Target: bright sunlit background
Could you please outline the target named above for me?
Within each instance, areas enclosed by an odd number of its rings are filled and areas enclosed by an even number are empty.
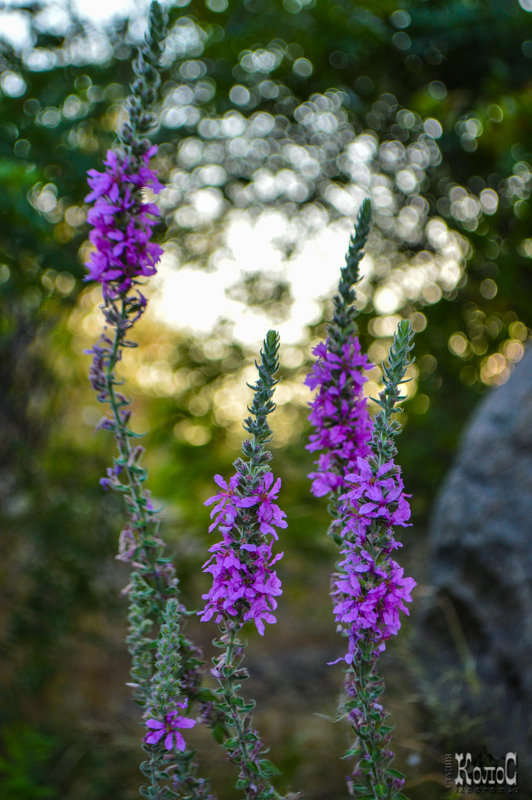
[[[70,0],[70,4],[60,0],[47,0],[38,16],[47,29],[56,32],[61,32],[67,26],[69,21],[68,6],[81,17],[98,24],[106,23],[114,17],[129,17],[140,19],[139,28],[145,26],[145,12],[149,5],[150,0],[97,0]],[[22,45],[31,45],[28,20],[25,14],[17,12],[17,7],[26,4],[20,0],[4,0],[0,5],[0,24],[3,34],[9,41]]]
[[[375,161],[395,170],[395,183],[407,196],[416,193],[428,165],[441,159],[436,141],[442,135],[440,122],[427,116],[422,137],[410,147],[406,164],[401,142],[382,142],[366,132],[354,137],[343,155],[351,182],[340,185],[331,183],[326,191],[327,199],[343,218],[332,224],[321,206],[311,206],[306,214],[306,226],[289,219],[280,209],[261,212],[229,211],[217,185],[225,179],[222,166],[206,162],[199,185],[183,186],[185,172],[204,163],[199,140],[187,139],[180,148],[178,166],[171,174],[162,202],[170,209],[183,197],[175,215],[176,223],[187,230],[217,221],[223,214],[225,218],[221,241],[209,261],[209,271],[198,271],[196,263],[181,260],[170,246],[160,266],[154,305],[163,320],[174,327],[208,335],[222,319],[230,321],[230,335],[243,344],[256,347],[273,320],[259,306],[250,309],[245,297],[239,300],[236,286],[259,272],[267,284],[284,281],[292,303],[284,319],[274,321],[286,345],[303,342],[308,327],[320,321],[323,301],[331,295],[362,197],[370,196],[382,222],[390,228],[390,213],[396,205],[387,176],[375,170]],[[436,302],[456,287],[463,272],[468,246],[438,217],[427,220],[427,203],[417,195],[400,210],[396,224],[403,238],[413,243],[420,239],[420,227],[425,223],[428,242],[432,248],[396,264],[392,275],[386,252],[378,259],[379,286],[372,300],[379,315],[392,315],[408,301]],[[309,193],[305,179],[320,170],[319,158],[292,144],[291,167],[275,174],[265,168],[254,174],[247,201],[283,198],[297,202],[305,201]],[[101,27],[117,15],[133,15],[128,34],[133,41],[142,39],[147,2],[135,3],[118,0],[87,2],[77,0],[72,6],[83,17]],[[273,116],[257,115],[250,125],[236,110],[211,123],[234,151],[244,154],[258,133],[274,129]],[[477,201],[463,189],[455,194],[463,221],[474,221],[482,212],[492,214],[497,208],[497,193],[485,189]],[[329,103],[312,109],[301,106],[301,122],[314,130],[334,133],[341,113]],[[170,129],[178,128],[192,108],[183,86],[167,96],[161,117]],[[0,16],[5,35],[22,46],[29,43],[29,29],[24,16],[11,11]],[[37,19],[42,27],[60,33],[68,22],[67,5],[49,1]],[[364,310],[369,298],[368,279],[375,277],[372,255],[363,262],[357,305]],[[90,57],[103,60],[109,57],[108,45],[103,38]],[[237,109],[245,104],[245,87],[236,85],[232,91]],[[52,193],[43,191],[39,206],[44,213]],[[289,238],[296,253],[287,259],[284,242]],[[181,33],[184,49],[191,30],[183,26]],[[412,318],[418,330],[420,317]],[[16,1],[5,6],[16,10]],[[406,128],[414,123],[405,118]],[[77,54],[85,60],[87,52]]]

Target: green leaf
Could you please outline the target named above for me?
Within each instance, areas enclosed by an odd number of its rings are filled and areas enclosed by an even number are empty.
[[[230,749],[237,749],[239,745],[239,741],[237,737],[232,737],[230,738],[225,740],[224,744],[223,742],[225,748],[229,750]]]
[[[358,800],[374,800],[374,795],[372,792],[368,794],[368,790],[367,786],[360,784],[353,785],[354,795]]]
[[[404,779],[405,775],[398,770],[397,770],[393,768],[388,768],[388,773],[392,776],[397,778]]]
[[[199,701],[205,702],[214,701],[215,695],[213,691],[207,688],[203,687],[196,691],[196,696]]]
[[[266,759],[260,759],[259,762],[260,767],[263,773],[268,776],[278,776],[282,774],[279,770],[270,760]]]
[[[224,741],[226,733],[225,732],[225,728],[220,724],[216,724],[212,729],[213,736],[218,743],[222,744]]]

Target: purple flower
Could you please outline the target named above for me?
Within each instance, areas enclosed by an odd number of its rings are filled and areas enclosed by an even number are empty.
[[[84,200],[95,203],[88,213],[88,221],[93,227],[89,237],[94,249],[87,264],[89,273],[84,280],[95,280],[101,282],[105,293],[120,294],[128,290],[138,277],[153,275],[156,271],[156,264],[163,250],[158,245],[150,241],[153,227],[160,212],[156,204],[142,201],[141,190],[148,187],[157,193],[163,188],[148,165],[150,157],[157,151],[154,145],[143,155],[141,163],[134,164],[125,154],[109,150],[104,161],[105,171],[89,170],[88,181],[91,191]]]
[[[275,480],[272,472],[266,472],[249,495],[244,496],[240,487],[242,476],[238,473],[231,477],[228,483],[218,474],[214,478],[220,490],[204,503],[215,504],[210,515],[214,520],[209,529],[211,531],[218,526],[224,539],[210,548],[211,556],[202,567],[203,572],[212,574],[212,586],[208,593],[201,595],[206,602],[204,609],[200,613],[202,622],[213,619],[217,624],[230,619],[243,622],[251,621],[255,624],[260,635],[264,634],[264,624],[277,622],[273,612],[277,606],[276,597],[282,593],[281,583],[273,567],[282,558],[282,554],[272,555],[272,542],[265,539],[269,535],[278,540],[275,527],[286,528],[285,514],[276,503],[281,484],[280,479]]]
[[[281,583],[272,567],[284,554],[272,555],[271,544],[242,544],[239,554],[237,549],[223,543],[218,543],[209,549],[215,554],[203,565],[203,571],[212,573],[213,582],[210,591],[201,597],[207,601],[201,617],[202,622],[213,618],[217,624],[229,617],[237,618],[242,612],[243,621],[253,621],[260,635],[264,635],[264,622],[275,623],[276,619],[272,612],[277,606],[276,596],[282,594]]]
[[[216,503],[215,507],[211,510],[210,515],[211,519],[215,517],[214,521],[209,528],[210,533],[222,522],[227,526],[231,526],[236,518],[239,508],[246,508],[253,505],[258,501],[255,496],[247,497],[243,497],[238,493],[237,489],[240,477],[238,474],[232,476],[227,484],[221,475],[217,474],[214,477],[216,484],[220,487],[221,491],[211,497],[204,502],[205,505]]]
[[[373,520],[379,519],[390,528],[397,525],[407,527],[410,516],[410,507],[404,492],[404,485],[397,468],[392,461],[380,466],[374,476],[367,461],[359,457],[356,462],[357,472],[345,475],[345,482],[348,490],[339,498],[346,530],[365,537],[365,533]]]
[[[398,633],[401,625],[399,612],[410,613],[405,603],[412,602],[411,592],[416,584],[413,578],[404,577],[404,571],[397,563],[388,557],[376,560],[368,551],[351,542],[346,542],[341,552],[343,559],[339,564],[339,571],[333,576],[332,595],[334,603],[334,615],[340,632],[348,637],[348,653],[340,659],[351,664],[359,641],[369,636],[374,644],[376,653],[384,650],[386,640]]]
[[[178,729],[188,729],[193,727],[197,724],[195,720],[179,715],[178,711],[174,710],[165,715],[164,722],[153,718],[146,719],[146,725],[151,731],[144,738],[144,742],[151,745],[156,745],[164,736],[164,747],[169,751],[175,750],[184,751],[187,747],[184,739]],[[182,708],[186,708],[186,702],[176,704]]]
[[[112,468],[106,468],[107,477],[100,478],[100,485],[106,490],[113,488],[120,487],[120,482],[118,478],[118,474],[119,476],[124,468],[120,465],[115,463]]]
[[[323,450],[316,463],[317,471],[310,474],[313,494],[318,497],[338,490],[343,486],[346,473],[353,471],[358,457],[364,457],[369,454],[369,441],[371,437],[372,425],[367,409],[367,401],[362,395],[363,386],[367,379],[365,372],[372,366],[363,354],[357,337],[352,337],[343,346],[339,354],[333,351],[333,343],[329,337],[326,343],[320,343],[313,351],[317,358],[305,382],[311,390],[318,389],[317,394],[311,404],[309,419],[316,431],[310,435],[307,447],[311,452]]]
[[[411,590],[416,584],[412,578],[405,578],[403,569],[389,557],[390,552],[402,545],[393,538],[392,528],[396,525],[406,526],[410,517],[410,508],[399,469],[392,460],[383,464],[374,472],[367,459],[358,456],[352,465],[355,471],[345,474],[343,482],[344,493],[339,497],[340,530],[344,541],[338,571],[334,576],[331,593],[334,604],[334,614],[339,631],[349,638],[347,652],[340,660],[352,663],[361,640],[372,640],[375,654],[385,649],[385,642],[400,629],[400,612],[409,613],[406,603],[411,602]]]
[[[410,578],[404,578],[402,569],[389,556],[390,552],[401,545],[392,536],[393,525],[407,526],[410,515],[410,508],[398,467],[391,461],[382,465],[374,472],[370,465],[372,425],[362,393],[367,371],[372,366],[362,353],[358,339],[353,336],[341,347],[330,338],[315,348],[316,362],[306,380],[308,387],[319,390],[312,402],[309,418],[315,429],[307,446],[310,451],[322,451],[316,463],[317,470],[310,474],[313,495],[320,497],[331,492],[338,494],[339,531],[344,541],[338,571],[333,577],[332,595],[338,628],[348,639],[347,653],[340,659],[352,664],[360,640],[371,638],[376,654],[385,648],[385,641],[400,630],[400,611],[408,612],[406,603],[411,601],[410,591],[416,583]]]
[[[286,515],[272,500],[277,499],[278,494],[281,484],[281,480],[279,477],[274,483],[274,478],[273,473],[269,472],[264,475],[262,483],[258,491],[258,495],[254,501],[259,503],[257,511],[257,517],[260,524],[260,531],[264,534],[270,534],[277,540],[278,536],[272,525],[282,528],[287,528],[287,523],[285,520]]]

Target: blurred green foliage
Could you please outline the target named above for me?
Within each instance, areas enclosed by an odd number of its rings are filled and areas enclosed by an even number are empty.
[[[164,242],[178,264],[190,262],[209,273],[214,267],[225,229],[238,211],[257,218],[269,208],[281,209],[289,223],[279,247],[287,263],[317,229],[353,215],[363,195],[372,195],[375,212],[369,251],[372,267],[361,286],[361,335],[374,360],[382,356],[397,320],[409,316],[417,330],[415,392],[407,404],[400,456],[413,500],[418,539],[421,543],[430,506],[456,447],[461,428],[485,388],[505,380],[528,340],[532,294],[532,211],[529,200],[532,183],[532,16],[515,2],[448,0],[354,3],[350,0],[180,0],[169,7],[171,30],[164,62],[157,166],[166,185]],[[6,655],[0,668],[4,738],[0,780],[3,797],[106,798],[119,787],[122,797],[135,797],[135,712],[123,687],[127,664],[121,643],[124,609],[118,593],[128,577],[112,559],[122,516],[113,498],[103,495],[97,481],[109,462],[113,443],[91,429],[98,415],[85,378],[87,362],[81,351],[97,337],[96,294],[82,287],[87,231],[83,201],[86,169],[97,167],[113,138],[130,78],[130,60],[140,31],[138,20],[117,21],[105,32],[71,15],[53,23],[38,2],[19,6],[20,25],[27,25],[32,46],[21,51],[0,41],[0,381],[0,489],[4,555],[0,570],[2,599],[0,625]],[[194,604],[204,587],[196,573],[207,543],[204,498],[209,495],[212,472],[227,473],[237,452],[241,416],[248,400],[242,371],[254,357],[231,339],[231,320],[222,321],[212,334],[194,339],[149,317],[139,331],[141,345],[125,374],[135,400],[137,428],[150,429],[147,459],[154,496],[162,501],[187,600]],[[322,535],[327,525],[324,505],[308,498],[309,456],[303,452],[305,399],[297,390],[309,361],[309,346],[325,329],[313,325],[293,358],[285,360],[284,383],[293,393],[278,411],[276,464],[290,521],[285,562],[286,630],[272,637],[272,650],[326,654],[336,647],[326,597],[332,550]],[[286,692],[268,694],[268,654],[259,648],[257,689],[306,721],[289,738],[264,714],[291,783],[306,782],[308,798],[329,798],[332,785],[341,793],[342,768],[328,766],[330,782],[318,779],[332,755],[321,738],[332,726],[314,731],[311,712],[328,708],[308,686],[320,686],[328,703],[336,689],[319,669],[286,657],[280,668]],[[233,291],[277,320],[291,314],[290,283],[251,272]],[[411,797],[442,797],[437,781],[422,778],[442,754],[437,734],[418,733],[422,755]],[[413,741],[418,720],[410,709],[398,705],[399,742]],[[39,770],[53,755],[63,766],[46,777]],[[20,754],[35,748],[41,755],[24,771]],[[295,752],[300,747],[313,753],[317,774]],[[407,555],[419,571],[422,558],[410,544]],[[22,718],[31,726],[14,735],[13,723]],[[322,590],[323,604],[314,603],[316,586]],[[155,378],[147,366],[164,363]]]
[[[0,787],[4,796],[19,800],[33,800],[39,798],[58,798],[57,790],[43,784],[42,770],[44,765],[48,765],[55,747],[54,740],[36,732],[27,726],[22,725],[12,729],[6,728],[3,733],[3,740],[5,747],[5,757],[0,759]]]

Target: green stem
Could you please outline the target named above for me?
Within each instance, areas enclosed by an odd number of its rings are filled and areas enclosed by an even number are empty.
[[[129,465],[132,452],[127,431],[120,417],[119,406],[114,388],[115,384],[114,370],[116,366],[121,340],[121,324],[115,326],[115,334],[112,353],[106,373],[106,385],[115,426],[116,437],[120,455],[125,462],[124,466],[128,477],[130,496],[135,508],[135,512],[142,521],[140,527],[145,531],[148,526],[148,520],[140,502],[141,494],[141,489]],[[122,299],[120,318],[120,323],[123,323],[126,317],[126,302]]]
[[[149,526],[155,521],[151,520],[146,508],[141,485],[135,472],[131,467],[133,453],[127,429],[120,415],[120,405],[115,393],[115,369],[118,359],[122,337],[123,324],[127,315],[126,300],[122,297],[119,322],[115,326],[113,346],[106,372],[106,386],[115,427],[115,436],[120,456],[127,476],[129,493],[129,499],[135,518],[134,526],[141,534],[139,545],[144,555],[147,564],[151,567],[157,593],[156,599],[159,606],[163,609],[165,601],[163,587],[157,572],[156,566],[152,553],[153,547],[148,540]]]
[[[249,767],[250,761],[246,743],[243,737],[243,730],[240,715],[235,703],[236,695],[234,687],[234,681],[232,677],[225,676],[225,699],[230,709],[233,727],[239,742],[239,748],[242,755],[242,759],[241,770],[249,786],[251,782],[251,776]],[[225,661],[227,671],[234,675],[233,657],[235,644],[236,633],[236,629],[232,628]]]
[[[235,667],[233,660],[237,630],[232,628],[226,652],[225,666],[229,675],[222,673],[225,686],[224,699],[230,710],[232,726],[238,742],[242,759],[240,763],[241,774],[248,784],[245,788],[246,798],[254,798],[256,793],[250,794],[249,787],[258,779],[266,782],[273,800],[283,800],[283,798],[263,776],[254,776],[251,766],[252,762],[244,736],[244,729],[239,709],[236,703],[237,696],[234,687],[234,679]]]

